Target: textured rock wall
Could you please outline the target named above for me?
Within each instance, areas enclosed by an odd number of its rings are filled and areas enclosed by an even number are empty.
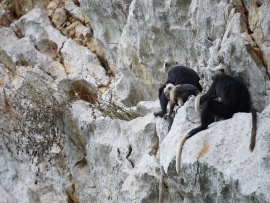
[[[192,0],[126,0],[100,1],[96,0],[10,1],[5,0],[0,2],[0,125],[2,136],[0,133],[0,202],[158,202],[160,189],[163,188],[164,202],[270,202],[269,157],[269,71],[270,55],[269,42],[270,34],[269,1],[208,0],[204,1]],[[168,123],[164,119],[154,118],[153,112],[158,110],[157,89],[167,78],[162,63],[169,53],[179,62],[196,70],[200,76],[205,91],[211,85],[211,77],[218,68],[223,67],[232,75],[241,77],[249,89],[253,103],[258,111],[258,119],[257,142],[253,153],[248,151],[251,129],[251,115],[247,113],[236,114],[233,118],[211,124],[208,129],[188,140],[183,150],[181,176],[175,174],[175,158],[176,148],[182,136],[199,123],[199,119],[194,112],[194,97],[177,111],[171,130],[168,133]],[[165,172],[163,184],[159,185],[162,172],[163,167]]]
[[[119,73],[121,79],[116,91],[125,100],[134,105],[134,97],[129,92],[136,92],[138,100],[156,98],[156,93],[153,89],[158,87],[165,76],[162,64],[168,53],[173,55],[179,63],[198,69],[202,77],[204,71],[213,69],[221,64],[229,68],[233,74],[242,77],[248,85],[254,101],[254,105],[261,111],[269,102],[264,96],[268,93],[268,85],[264,85],[269,81],[267,60],[268,52],[267,31],[268,21],[267,14],[268,7],[266,2],[223,1],[150,1],[136,0],[131,2],[117,1],[107,5],[97,1],[89,3],[80,0],[81,5],[89,19],[94,22],[92,27],[95,38],[103,49],[105,57],[123,71]],[[143,91],[137,92],[130,86],[126,85],[126,80],[133,81],[135,77],[143,86]]]

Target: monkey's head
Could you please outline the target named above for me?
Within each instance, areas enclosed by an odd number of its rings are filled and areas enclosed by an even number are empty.
[[[226,75],[231,75],[231,73],[227,66],[222,63],[219,64],[219,65],[211,70],[211,73],[212,77],[210,78],[215,79],[213,78],[217,75],[225,74]]]
[[[164,63],[164,67],[166,72],[167,73],[171,67],[177,66],[178,64],[173,58],[173,57],[169,55],[166,59]]]
[[[164,93],[167,98],[170,99],[170,92],[174,87],[174,85],[170,83],[166,84],[166,87],[164,89]]]

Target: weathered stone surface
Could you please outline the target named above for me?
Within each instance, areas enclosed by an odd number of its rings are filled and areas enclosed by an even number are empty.
[[[66,3],[65,4],[65,9],[75,18],[84,23],[85,21],[86,23],[86,20],[83,12],[80,7],[78,7],[73,3],[75,2],[68,2]]]
[[[60,4],[61,6],[60,1],[52,1],[48,4],[47,8],[47,12],[48,16],[52,17],[52,16],[58,6],[59,8]]]
[[[35,129],[48,123],[39,123],[40,116],[36,116],[34,120],[21,113],[29,114],[31,112],[22,110],[27,107],[33,111],[32,107],[38,104],[39,109],[51,99],[49,96],[40,103],[29,103],[36,100],[34,93],[41,93],[40,96],[45,92],[50,85],[53,86],[52,79],[47,75],[38,67],[17,66],[15,70],[11,73],[3,63],[0,67],[1,77],[3,73],[4,84],[0,86],[1,94],[1,112],[0,123],[1,129],[0,144],[0,166],[1,170],[0,179],[1,184],[0,188],[1,202],[65,202],[67,196],[61,190],[65,191],[70,184],[67,176],[68,170],[66,166],[66,162],[62,153],[54,146],[49,154],[55,157],[50,163],[40,161],[39,158],[41,157],[45,158],[45,153],[40,156],[36,156],[31,152],[36,144],[35,139],[29,139],[30,132],[29,128],[33,127],[33,122],[37,123]],[[23,125],[27,134],[22,134],[18,127],[16,126]],[[35,134],[35,137],[42,139],[42,132]],[[55,123],[54,129],[57,129],[57,124]],[[27,88],[32,84],[32,88]],[[17,99],[22,96],[22,100]],[[21,142],[16,142],[19,138]],[[46,146],[45,141],[42,146]],[[42,118],[45,112],[42,112]],[[24,42],[24,46],[28,45]],[[49,91],[53,91],[52,87]],[[50,112],[50,109],[45,110]]]
[[[66,76],[65,68],[64,67],[60,62],[56,61],[54,62],[52,62],[48,68],[48,72],[54,79],[59,78],[65,78]]]
[[[253,104],[257,110],[262,111],[264,107],[268,104],[265,97],[262,95],[266,95],[267,89],[264,81],[268,80],[267,75],[267,69],[264,63],[262,58],[256,52],[256,48],[243,38],[242,36],[246,35],[243,22],[241,18],[240,14],[236,13],[229,22],[227,29],[224,35],[221,39],[216,40],[214,46],[210,48],[210,58],[208,61],[208,65],[205,71],[207,73],[204,75],[210,74],[212,77],[213,75],[212,71],[221,64],[228,68],[231,75],[241,77],[246,85],[248,86],[253,102]],[[209,85],[210,76],[207,76],[206,81]]]
[[[86,196],[78,198],[85,202],[84,197],[101,203],[105,196],[112,201],[126,202],[131,200],[138,201],[157,201],[157,193],[152,189],[157,187],[160,175],[159,168],[159,161],[166,171],[165,182],[167,189],[164,188],[164,194],[165,202],[177,202],[181,201],[196,202],[203,202],[212,201],[225,202],[236,201],[251,202],[255,199],[261,202],[268,202],[269,180],[265,178],[270,169],[266,166],[268,158],[266,138],[268,130],[267,124],[262,126],[261,121],[270,119],[268,109],[258,115],[259,122],[256,147],[253,153],[248,150],[249,145],[251,128],[251,115],[247,113],[236,114],[233,118],[211,124],[208,129],[199,133],[186,142],[183,152],[181,176],[177,176],[175,170],[175,158],[176,148],[181,137],[198,124],[198,118],[194,113],[194,99],[190,99],[185,105],[178,110],[172,129],[165,138],[160,138],[166,136],[167,129],[163,119],[153,119],[153,113],[129,122],[102,118],[88,123],[88,117],[91,113],[90,109],[83,111],[79,110],[85,108],[83,103],[77,103],[73,105],[69,118],[67,131],[72,141],[68,145],[76,145],[77,150],[67,150],[71,153],[77,152],[76,159],[71,160],[71,170],[74,177],[78,178],[78,184],[90,185],[90,190],[85,191],[85,187],[78,190]],[[160,141],[160,146],[157,154],[156,147]],[[102,191],[102,198],[97,191]],[[80,178],[90,176],[87,180]],[[68,127],[72,124],[76,129]],[[96,180],[101,178],[101,182]],[[80,138],[73,137],[78,135]],[[241,127],[238,123],[242,123]]]
[[[97,52],[98,55],[105,59],[109,65],[111,71],[115,73],[117,72],[118,53],[117,53],[119,41],[122,34],[122,31],[126,23],[128,16],[128,11],[129,5],[131,1],[129,0],[120,0],[122,1],[114,0],[111,2],[107,2],[105,3],[101,1],[95,0],[90,2],[88,1],[80,0],[80,5],[89,20],[91,28],[92,28],[95,40],[95,46],[100,47],[101,50]]]
[[[94,54],[85,47],[79,45],[72,40],[68,39],[61,50],[61,53],[63,57],[63,61],[66,71],[66,72],[69,76],[69,78],[75,80],[79,79],[83,79],[93,84],[98,86],[100,85],[107,86],[110,80],[110,78],[106,75],[106,71],[105,70],[99,63],[99,61],[95,54]]]
[[[151,98],[148,94],[143,85],[137,82],[137,81],[133,74],[126,70],[122,70],[124,71],[121,71],[121,75],[119,79],[116,83],[116,85],[114,90],[115,92],[118,96],[126,105],[131,106],[136,105],[139,101],[144,100],[150,100]]]
[[[156,156],[159,140],[156,133],[155,126],[155,120],[153,114],[130,121],[112,120],[107,118],[95,120],[89,120],[89,115],[92,114],[90,108],[85,109],[84,103],[80,103],[74,103],[70,109],[70,113],[65,118],[67,124],[66,128],[70,141],[67,142],[67,148],[72,176],[79,185],[90,185],[87,187],[80,187],[78,191],[80,195],[79,199],[84,202],[90,201],[101,202],[106,198],[110,201],[128,202],[131,201],[157,201],[157,194],[156,187],[151,184],[146,183],[145,179],[156,185],[157,179],[158,162]],[[143,186],[145,192],[141,193],[140,191]],[[84,180],[82,177],[88,177]]]
[[[120,39],[119,49],[118,53],[123,68],[129,68],[143,85],[149,85],[157,87],[164,81],[165,75],[162,69],[162,64],[168,53],[172,55],[179,63],[192,67],[196,64],[201,62],[209,56],[208,48],[212,46],[214,40],[218,38],[225,32],[226,25],[225,17],[227,17],[231,8],[222,2],[213,2],[209,9],[205,9],[208,1],[200,2],[194,1],[190,2],[184,1],[150,1],[133,1],[130,6],[129,17]],[[155,97],[158,95],[150,91],[151,96]]]
[[[0,27],[0,131],[0,190],[1,202],[158,202],[159,184],[162,166],[165,170],[163,190],[165,202],[270,202],[269,157],[269,121],[270,117],[269,96],[270,91],[269,72],[270,57],[269,40],[269,2],[233,0],[229,1],[137,0],[90,1],[80,0],[58,0],[38,2],[25,0],[12,2],[10,11],[19,19],[6,18],[6,7],[0,5],[0,17],[6,27]],[[205,92],[211,84],[213,73],[223,67],[228,74],[242,77],[250,92],[253,104],[258,111],[258,126],[255,150],[251,153],[248,149],[251,127],[251,113],[237,113],[230,119],[212,123],[207,130],[202,131],[187,141],[183,150],[180,177],[175,173],[175,160],[176,148],[181,138],[200,122],[199,118],[194,112],[194,98],[189,99],[177,112],[170,132],[168,132],[168,121],[153,116],[153,112],[159,110],[158,88],[166,79],[163,61],[169,53],[180,63],[195,69],[198,73]],[[34,128],[35,138],[42,140],[55,133],[54,141],[65,137],[65,143],[39,142],[41,148],[51,144],[42,161],[33,158],[26,152],[30,147],[23,141],[28,138],[19,135],[20,130],[28,131]],[[135,112],[142,116],[129,121],[105,117],[113,112],[104,102],[111,102],[115,107],[123,108],[129,113]],[[49,120],[60,112],[65,112],[48,131]],[[52,157],[52,163],[48,165],[45,160],[47,156]],[[35,142],[31,141],[30,151],[36,148]],[[15,145],[20,138],[24,144]],[[21,146],[24,150],[17,153]],[[20,122],[23,127],[19,130]],[[41,8],[45,5],[47,10]]]
[[[43,67],[45,67],[50,64],[53,60],[49,57],[40,53],[35,47],[35,46],[30,38],[26,37],[22,38],[23,39],[18,39],[14,32],[10,28],[6,28],[2,27],[0,30],[1,39],[2,39],[0,43],[0,48],[5,54],[11,58],[13,63],[17,65],[27,66],[31,66],[33,67],[36,65],[40,65]]]
[[[6,1],[5,3],[13,10],[15,15],[18,17],[20,17],[26,14],[32,10],[33,8],[37,7],[41,8],[45,8],[48,4],[51,1],[49,0],[45,0],[41,1],[37,0],[13,0],[11,1]]]
[[[263,202],[269,202],[269,195],[268,193],[270,181],[266,177],[270,170],[267,163],[269,158],[269,154],[267,148],[269,144],[267,136],[270,129],[268,125],[261,122],[269,119],[269,107],[258,115],[258,127],[255,151],[249,152],[249,146],[251,131],[251,113],[236,113],[232,119],[216,122],[210,125],[208,129],[195,135],[186,142],[183,149],[182,158],[182,163],[180,176],[177,176],[175,170],[175,155],[178,144],[183,136],[189,132],[189,130],[195,127],[193,118],[190,117],[194,115],[190,110],[190,100],[185,105],[176,115],[172,129],[161,144],[160,149],[160,161],[168,175],[165,180],[171,196],[175,198],[174,203],[181,199],[185,202],[252,202],[256,201]],[[180,187],[180,196],[174,188]]]
[[[56,9],[53,14],[52,17],[52,21],[58,29],[59,28],[60,28],[67,19],[67,15],[65,10],[62,8],[56,8]]]
[[[152,101],[140,101],[134,109],[134,111],[135,111],[142,115],[143,116],[144,116],[153,112],[155,112],[159,110],[160,110],[160,104],[159,100],[156,100],[154,104]]]
[[[1,3],[0,4],[0,26],[8,27],[12,22],[14,20],[14,16],[12,12],[11,13],[10,8],[5,5]]]
[[[52,26],[50,21],[48,17],[44,11],[38,8],[37,8],[35,9],[34,9],[30,12],[22,17],[17,21],[11,25],[11,26],[15,32],[16,28],[20,28],[20,29],[24,36],[29,37],[33,42],[37,46],[45,40],[48,40],[53,42],[57,45],[56,47],[56,51],[61,49],[63,43],[66,41],[66,37],[62,35],[59,31]]]
[[[212,2],[210,7],[206,6],[210,3],[193,1],[188,3],[180,1],[172,3],[171,1],[160,2],[156,1],[149,6],[149,1],[133,1],[130,6],[129,18],[121,36],[118,52],[120,57],[120,67],[127,68],[131,70],[141,83],[145,86],[150,85],[156,87],[163,81],[164,75],[161,64],[167,53],[172,54],[176,60],[185,65],[190,66],[208,67],[208,69],[213,69],[221,63],[227,65],[234,75],[242,77],[249,88],[256,108],[261,111],[267,104],[264,96],[267,92],[266,88],[263,81],[268,80],[268,76],[260,72],[266,72],[267,68],[260,53],[260,48],[255,46],[263,44],[259,41],[245,41],[240,37],[242,33],[247,32],[249,24],[244,13],[246,8],[251,8],[251,5],[242,5],[241,1],[228,4],[222,1]],[[260,18],[267,22],[267,18],[262,13],[268,9],[265,3],[259,9],[258,18],[253,17],[250,23],[258,25]],[[221,38],[222,42],[218,47],[218,54],[210,54],[208,50],[216,45]],[[155,93],[150,91],[146,88],[152,97],[156,97]],[[259,29],[254,35],[258,36],[262,33]],[[207,62],[215,61],[215,64],[207,64]],[[262,30],[268,28],[265,25]],[[251,44],[251,48],[245,48]],[[253,36],[249,38],[257,39]],[[245,54],[242,57],[240,53]],[[259,81],[255,84],[253,81]],[[265,55],[269,52],[264,52]],[[162,44],[160,42],[167,42]]]

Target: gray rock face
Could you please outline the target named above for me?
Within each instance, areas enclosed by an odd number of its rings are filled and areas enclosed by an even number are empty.
[[[65,118],[67,134],[70,139],[67,143],[66,149],[69,159],[70,167],[72,175],[76,182],[80,185],[88,185],[88,187],[82,187],[80,191],[80,200],[83,202],[103,202],[104,198],[110,201],[128,202],[133,201],[153,200],[157,200],[157,189],[151,185],[157,183],[157,172],[159,163],[155,155],[156,155],[159,143],[159,139],[156,132],[155,118],[152,114],[129,121],[113,120],[106,118],[95,120],[89,120],[89,114],[91,114],[91,109],[81,112],[82,107],[85,104],[81,103],[75,103],[70,107],[70,112]],[[73,125],[77,127],[76,133],[74,133]],[[149,185],[145,179],[151,181]],[[144,193],[140,192],[143,186]]]
[[[270,131],[269,82],[270,47],[269,40],[269,1],[243,1],[127,0],[99,1],[72,0],[33,1],[4,1],[0,3],[0,17],[1,21],[0,34],[0,194],[2,203],[17,202],[66,202],[73,203],[84,202],[158,202],[161,189],[163,202],[251,202],[270,202],[270,170],[269,135]],[[200,117],[194,113],[194,97],[190,98],[184,105],[176,111],[171,129],[168,133],[168,122],[162,118],[155,118],[152,112],[159,111],[158,89],[166,80],[166,74],[163,65],[164,60],[169,54],[180,64],[193,68],[199,75],[205,92],[211,86],[213,74],[222,69],[228,74],[242,78],[248,88],[252,98],[252,105],[257,109],[258,123],[255,151],[249,152],[249,146],[251,131],[251,113],[236,113],[233,118],[212,123],[207,129],[195,135],[185,143],[183,150],[180,176],[175,173],[175,158],[177,147],[183,136],[200,124]],[[26,5],[22,9],[22,2]]]
[[[72,40],[68,39],[70,40],[67,40],[63,47],[61,51],[63,59],[63,62],[66,69],[66,71],[69,75],[70,79],[78,78],[76,79],[82,78],[98,86],[99,85],[101,84],[105,86],[108,85],[110,79],[109,78],[106,74],[105,69],[101,66],[99,65],[99,61],[95,54],[94,54],[85,47],[80,46]],[[79,55],[77,55],[73,53],[77,53]]]
[[[221,1],[217,1],[209,3],[208,1],[200,2],[195,1],[187,2],[179,1],[175,2],[171,1],[157,1],[153,2],[136,0],[127,5],[120,1],[118,7],[110,12],[104,12],[106,9],[113,8],[117,5],[115,1],[108,5],[103,4],[96,2],[89,4],[81,1],[82,6],[86,11],[87,15],[93,23],[94,36],[99,40],[101,45],[105,50],[104,54],[118,65],[119,69],[128,70],[119,72],[120,86],[129,82],[134,76],[143,86],[144,91],[136,92],[137,95],[144,100],[149,100],[149,97],[157,99],[157,95],[153,88],[157,89],[164,80],[165,76],[162,66],[163,61],[168,54],[172,54],[178,62],[187,66],[198,69],[198,72],[205,76],[209,70],[213,69],[221,64],[226,65],[235,76],[242,77],[249,88],[253,99],[254,106],[261,112],[268,102],[263,95],[267,94],[269,88],[264,85],[267,80],[268,82],[267,57],[263,57],[268,53],[266,46],[267,40],[257,37],[266,34],[265,28],[261,29],[257,28],[254,24],[261,22],[267,21],[266,12],[268,7],[264,4],[247,3],[243,5],[239,2],[234,2],[228,3]],[[117,51],[118,57],[108,56],[115,51],[106,52],[113,48],[103,45],[110,44],[112,34],[118,43]],[[130,103],[135,100],[127,93],[135,90],[127,86],[126,93],[122,96]],[[128,18],[124,17],[125,12],[123,5],[129,6]],[[114,15],[118,18],[111,18],[107,21],[101,20],[106,16]],[[120,88],[116,88],[116,93],[121,95],[124,91]],[[215,47],[217,48],[214,52],[208,51]],[[248,19],[246,15],[246,12],[251,12]],[[247,34],[254,31],[257,34]],[[98,11],[101,15],[95,15]],[[110,21],[110,25],[104,24]],[[207,83],[212,82],[207,79]],[[259,17],[254,15],[258,13]]]
[[[267,108],[258,117],[258,127],[256,143],[256,149],[251,153],[249,150],[249,146],[251,131],[251,114],[247,113],[239,113],[234,115],[232,119],[217,122],[210,125],[208,129],[199,133],[187,141],[183,149],[182,158],[182,163],[180,176],[177,176],[175,170],[175,154],[178,143],[189,130],[195,127],[194,122],[197,119],[189,119],[194,113],[189,114],[189,103],[187,103],[175,117],[177,123],[173,124],[172,129],[165,138],[161,144],[160,151],[160,163],[164,168],[168,175],[165,181],[171,189],[180,187],[180,196],[176,191],[171,193],[175,195],[175,202],[182,196],[183,201],[198,202],[252,202],[256,201],[263,202],[269,202],[269,194],[265,191],[269,190],[269,181],[264,178],[269,171],[268,167],[263,166],[267,163],[268,151],[262,146],[268,146],[267,139],[269,129],[268,125],[261,124],[261,120],[269,120]]]

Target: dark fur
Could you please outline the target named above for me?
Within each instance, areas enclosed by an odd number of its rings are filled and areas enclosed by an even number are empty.
[[[177,66],[173,67],[169,70],[167,80],[162,87],[159,88],[159,98],[162,111],[154,113],[155,116],[159,116],[162,117],[166,114],[167,110],[167,108],[168,100],[163,91],[166,85],[166,84],[171,83],[174,85],[183,84],[191,84],[195,86],[200,91],[202,91],[202,88],[199,82],[200,79],[196,72],[192,69],[184,66]]]
[[[193,85],[189,84],[180,84],[182,85],[177,85],[175,86],[175,90],[174,95],[175,93],[175,98],[179,98],[178,97],[182,98],[184,104],[186,102],[189,97],[193,95],[195,96],[201,92]]]
[[[187,136],[189,138],[195,134],[207,128],[212,121],[215,116],[225,119],[231,118],[235,113],[242,112],[252,112],[252,124],[253,122],[252,139],[253,143],[250,144],[250,148],[251,152],[254,149],[255,143],[256,130],[254,131],[256,128],[256,111],[251,108],[251,100],[250,95],[247,88],[244,83],[240,80],[231,76],[221,74],[215,77],[213,83],[207,92],[207,93],[200,97],[200,104],[202,105],[201,118],[201,125],[198,127],[190,131]],[[213,99],[219,97],[222,101],[217,101]]]
[[[252,112],[252,129],[250,147],[249,145],[250,151],[253,151],[255,144],[257,124],[257,119],[256,110],[252,108],[250,95],[247,88],[244,83],[240,80],[231,76],[225,75],[217,75],[214,79],[212,84],[207,93],[200,97],[200,104],[202,105],[201,118],[201,125],[198,127],[192,130],[184,137],[179,145],[176,157],[176,170],[179,175],[179,171],[180,173],[181,154],[183,146],[186,140],[193,136],[195,134],[203,130],[207,129],[208,125],[213,122],[213,118],[216,116],[222,118],[227,119],[232,117],[234,113],[243,112]],[[215,100],[215,98],[220,98],[220,101]]]

